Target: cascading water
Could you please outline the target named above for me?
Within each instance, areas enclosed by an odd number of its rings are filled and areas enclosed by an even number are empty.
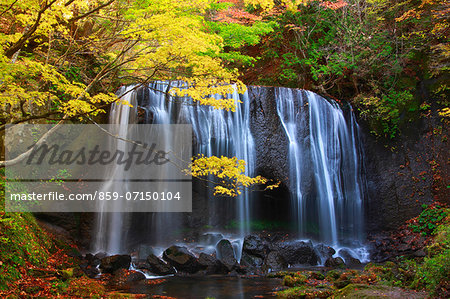
[[[219,109],[194,104],[182,105],[180,113],[178,118],[180,122],[186,122],[192,124],[194,135],[197,139],[197,143],[195,152],[207,156],[223,156],[236,157],[246,161],[246,175],[252,176],[254,171],[254,143],[250,128],[250,103],[247,92],[241,96],[235,88],[234,94],[227,95],[236,101],[236,112],[229,112]],[[237,214],[238,224],[241,236],[245,236],[249,231],[250,216],[251,210],[251,199],[250,192],[244,191],[237,199]],[[217,211],[213,204],[211,213],[216,216],[219,213],[229,213],[232,211]]]
[[[144,122],[151,124],[192,124],[195,141],[194,154],[236,157],[246,161],[246,175],[252,176],[254,171],[254,144],[252,135],[250,131],[250,103],[247,92],[242,95],[238,93],[236,88],[234,93],[227,96],[236,100],[236,112],[229,112],[207,106],[201,106],[186,98],[182,99],[169,97],[167,92],[170,88],[169,82],[156,82],[146,87],[134,90],[134,87],[123,88],[118,92],[127,94],[122,99],[133,104],[135,116],[138,97],[140,107],[145,110]],[[122,235],[122,224],[126,222],[132,222],[125,213],[99,213],[97,221],[97,236],[94,248],[95,251],[105,251],[109,253],[117,253],[124,249],[121,245],[128,237]],[[243,191],[234,202],[236,202],[236,211],[232,211],[233,205],[228,204],[224,205],[216,202],[223,202],[227,199],[213,199],[212,190],[207,190],[209,206],[210,224],[215,224],[217,217],[236,215],[240,236],[243,237],[248,233],[251,213],[251,196],[249,191]],[[163,244],[167,239],[168,233],[164,228],[170,228],[171,230],[182,229],[180,216],[175,213],[151,213],[150,217],[142,223],[148,224],[152,242],[156,244]],[[121,123],[124,127],[132,121],[136,121],[136,117],[130,115],[130,107],[126,105],[113,104],[110,117],[110,123]],[[112,188],[112,184],[107,183],[104,188]],[[120,131],[119,136],[124,137],[124,133]],[[181,88],[183,83],[175,83],[170,84],[179,84]],[[119,171],[113,170],[114,175]],[[208,187],[213,188],[210,182]],[[120,177],[124,173],[118,173]],[[120,145],[124,141],[119,141]]]
[[[346,246],[357,247],[350,242],[363,243],[363,222],[360,156],[358,148],[358,127],[351,111],[346,118],[338,104],[307,91],[287,88],[275,88],[275,100],[280,124],[288,139],[289,188],[291,192],[291,217],[295,220],[299,237],[304,238],[310,237],[334,246]],[[191,124],[194,138],[194,154],[233,156],[246,161],[246,174],[253,177],[257,161],[255,146],[251,130],[251,105],[248,93],[238,94],[237,90],[228,96],[237,102],[236,111],[230,112],[199,105],[186,98],[175,98],[167,95],[172,83],[182,87],[183,83],[171,82],[155,82],[146,87],[141,87],[135,90],[133,86],[122,88],[119,93],[124,94],[123,99],[131,103],[133,107],[119,104],[113,104],[110,117],[110,123],[119,123],[125,126],[129,123],[138,122],[153,124]],[[131,239],[131,225],[140,229],[132,234],[141,234],[147,243],[167,245],[170,234],[175,231],[181,231],[185,226],[186,215],[182,213],[149,213],[143,216],[134,214],[118,213],[99,213],[97,220],[97,231],[94,251],[116,253],[128,250],[127,245]],[[236,219],[238,231],[241,238],[250,232],[250,226],[255,206],[250,192],[245,192],[235,200],[215,198],[211,189],[213,185],[209,182],[204,195],[208,199],[203,213],[209,217],[209,227],[220,229],[229,219]],[[109,178],[120,178],[125,175],[118,169],[113,169]],[[126,182],[120,186],[114,185],[112,181],[105,184],[104,188],[126,188]],[[122,141],[118,141],[116,147],[125,146]],[[236,255],[239,259],[241,249],[237,248]],[[119,136],[127,133],[119,131]],[[241,247],[242,242],[234,246]],[[194,193],[193,202],[197,200]]]
[[[285,89],[276,89],[275,95],[277,106],[277,112],[289,142],[289,171],[290,185],[292,197],[292,206],[293,218],[296,219],[299,235],[304,235],[304,218],[305,220],[302,188],[302,162],[303,154],[302,145],[299,141],[297,136],[299,130],[306,128],[307,127],[301,124],[304,119],[301,115],[300,111],[303,106],[303,100],[299,91],[298,90],[283,88]]]
[[[359,166],[360,157],[357,150],[358,138],[357,125],[351,112],[348,124],[343,112],[336,102],[329,102],[323,98],[309,91],[280,88],[276,88],[275,95],[277,106],[277,111],[289,141],[290,190],[299,231],[301,237],[306,237],[311,231],[311,227],[319,226],[316,238],[331,245],[336,245],[352,241],[361,242],[363,235],[361,177]],[[305,135],[305,131],[309,128],[308,138],[298,138]],[[307,176],[309,181],[305,182]]]
[[[96,221],[96,237],[94,245],[94,252],[105,251],[109,253],[119,253],[122,249],[122,245],[124,221],[124,217],[123,213],[114,212],[112,213],[98,213]],[[122,100],[127,102],[131,105],[125,105],[113,104],[111,109],[109,123],[112,124],[121,124],[115,128],[118,132],[110,132],[122,138],[127,138],[128,132],[127,124],[131,123],[135,123],[137,114],[137,105],[136,94],[130,91],[135,87],[131,86],[121,88],[117,93],[122,96]],[[108,191],[128,191],[128,184],[125,179],[126,173],[123,169],[125,165],[119,165],[115,164],[109,175],[109,180],[103,185],[103,190]],[[128,144],[124,141],[118,139],[111,145],[111,149],[115,148],[125,152]],[[105,202],[100,201],[100,210],[103,210]],[[121,186],[114,182],[117,180],[122,181]]]

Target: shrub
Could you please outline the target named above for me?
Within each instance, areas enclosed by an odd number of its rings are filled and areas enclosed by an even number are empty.
[[[416,221],[410,224],[410,228],[412,228],[414,232],[420,233],[424,236],[429,236],[434,233],[439,224],[444,220],[447,215],[447,211],[439,204],[433,205],[422,205],[423,210],[424,209],[418,217]]]
[[[447,283],[450,275],[450,227],[449,223],[445,223],[436,229],[437,236],[434,243],[430,247],[434,249],[429,252],[429,257],[425,257],[423,264],[418,267],[415,279],[412,285],[413,287],[424,288],[429,291],[434,295],[442,297],[445,297],[450,294],[450,285]]]

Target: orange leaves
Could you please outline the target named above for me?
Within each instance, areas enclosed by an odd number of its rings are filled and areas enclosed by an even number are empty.
[[[398,22],[404,21],[404,20],[412,18],[420,19],[421,18],[421,14],[415,9],[411,9],[406,12],[401,16],[395,19]]]
[[[306,30],[307,29],[303,26],[298,26],[295,24],[288,24],[283,27],[287,28],[289,30],[293,30],[298,32],[302,32]]]
[[[330,1],[325,1],[320,4],[320,6],[330,9],[335,10],[339,9],[348,5],[348,4],[346,1],[342,0],[338,0],[334,2]]]
[[[228,9],[220,11],[215,15],[214,20],[216,21],[228,23],[247,24],[251,24],[257,21],[263,20],[262,19],[262,17],[251,13],[247,12],[243,9],[235,7],[229,7]]]

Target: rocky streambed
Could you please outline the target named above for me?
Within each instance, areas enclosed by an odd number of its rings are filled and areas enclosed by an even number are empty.
[[[84,256],[80,267],[91,277],[95,277],[101,273],[114,273],[120,269],[139,271],[148,276],[154,276],[177,275],[177,276],[226,274],[237,275],[261,275],[294,267],[300,267],[323,266],[332,268],[349,267],[355,268],[362,264],[356,251],[348,248],[336,249],[321,243],[315,244],[309,240],[292,240],[276,235],[271,237],[254,234],[246,236],[243,240],[227,239],[220,234],[215,233],[202,235],[204,242],[172,245],[162,250],[151,246],[141,245],[131,254],[108,256],[104,253],[93,254],[89,253]]]
[[[221,233],[204,233],[195,242],[175,244],[164,248],[141,245],[129,254],[120,254],[108,256],[104,253],[88,253],[82,256],[80,267],[89,277],[104,280],[109,288],[133,293],[156,294],[187,298],[187,294],[192,294],[192,298],[206,297],[223,298],[244,298],[256,296],[270,297],[283,288],[283,276],[273,274],[282,271],[295,272],[301,270],[317,270],[321,273],[334,269],[353,268],[364,267],[355,251],[348,248],[333,248],[322,243],[315,244],[309,240],[293,240],[282,234],[251,234],[242,239],[225,238]]]

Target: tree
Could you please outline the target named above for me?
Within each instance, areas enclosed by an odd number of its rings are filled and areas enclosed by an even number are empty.
[[[135,83],[143,84],[151,80],[177,80],[185,83],[184,87],[174,87],[168,92],[172,95],[188,96],[200,104],[233,111],[235,107],[234,100],[226,97],[219,99],[212,97],[213,94],[229,94],[237,87],[240,92],[245,92],[245,86],[238,78],[238,69],[226,65],[223,58],[231,58],[223,50],[227,44],[219,33],[225,30],[215,28],[206,18],[208,14],[219,9],[211,6],[214,0],[196,0],[187,2],[172,0],[97,0],[93,1],[75,0],[0,0],[0,21],[3,28],[0,32],[0,89],[2,130],[7,122],[14,124],[30,121],[64,121],[69,120],[86,121],[99,113],[104,112],[108,105],[119,100],[114,93],[120,84]],[[259,26],[245,36],[254,38],[270,31]],[[239,61],[245,58],[236,53],[232,58]],[[239,45],[249,42],[244,40]]]

